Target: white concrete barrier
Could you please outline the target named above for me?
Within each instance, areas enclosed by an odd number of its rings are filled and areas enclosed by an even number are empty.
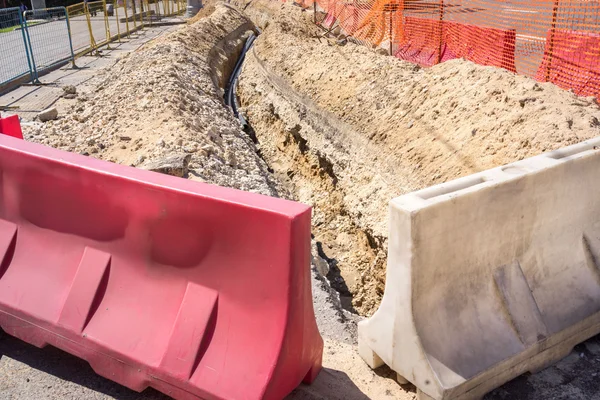
[[[381,307],[371,318],[359,323],[359,353],[373,369],[385,363],[398,373],[400,381],[408,380],[418,388],[420,399],[478,399],[488,392],[525,372],[538,370],[561,359],[577,344],[600,332],[600,137],[586,142],[429,188],[394,199],[390,207],[390,233],[386,288]]]

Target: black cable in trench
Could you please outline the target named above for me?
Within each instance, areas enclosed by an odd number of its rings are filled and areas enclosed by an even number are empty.
[[[248,124],[247,121],[239,111],[239,105],[236,92],[238,79],[246,54],[251,47],[256,37],[256,36],[253,32],[248,38],[237,61],[233,71],[229,79],[224,96],[225,104],[231,107],[234,114],[240,121],[243,126],[247,128]]]

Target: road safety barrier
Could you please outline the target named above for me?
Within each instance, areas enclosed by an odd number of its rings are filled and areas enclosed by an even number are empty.
[[[4,118],[0,118],[0,134],[6,135],[20,139],[23,139],[23,135],[21,130],[19,117],[16,115],[6,117]]]
[[[600,166],[600,137],[582,143],[399,197],[391,201],[389,248],[385,293],[379,310],[369,319],[359,324],[359,352],[372,368],[384,363],[418,388],[421,399],[463,399],[482,398],[485,393],[528,371],[536,371],[566,356],[574,346],[600,332],[600,187],[597,183]]]
[[[39,347],[51,345],[88,361],[97,373],[139,392],[150,386],[177,399],[282,399],[303,381],[312,382],[320,370],[323,344],[316,325],[312,303],[310,269],[310,208],[302,204],[211,185],[114,164],[0,135],[0,326],[7,333]]]
[[[600,60],[600,2],[584,0],[516,0],[509,2],[499,2],[495,0],[472,0],[457,2],[446,0],[295,0],[299,5],[323,12],[325,16],[316,21],[328,29],[335,25],[339,26],[342,32],[369,46],[381,46],[399,58],[427,66],[431,66],[448,59],[462,57],[479,64],[501,67],[544,82],[550,81],[566,89],[573,89],[576,94],[600,96],[600,87],[597,82]]]

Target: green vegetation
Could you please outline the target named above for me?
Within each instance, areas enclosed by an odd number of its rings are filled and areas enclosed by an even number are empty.
[[[0,28],[0,33],[4,33],[11,32],[15,30],[20,28],[20,25],[15,25],[15,26],[3,28]],[[41,23],[40,21],[30,21],[32,22],[28,22],[28,26],[32,26]]]
[[[0,33],[5,33],[10,32],[20,27],[19,25],[10,27],[5,28],[1,28],[0,30]]]

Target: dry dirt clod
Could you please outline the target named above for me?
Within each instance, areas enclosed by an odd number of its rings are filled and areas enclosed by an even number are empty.
[[[161,173],[178,177],[186,177],[188,173],[189,169],[188,169],[191,156],[192,155],[187,154],[183,155],[172,155],[160,160],[155,160],[142,165],[141,168],[155,172]]]
[[[46,122],[50,121],[55,120],[58,118],[58,110],[54,107],[52,107],[45,110],[44,110],[37,115],[37,119],[42,122]]]
[[[75,86],[71,85],[67,85],[63,87],[63,95],[62,97],[66,99],[73,99],[77,97],[77,90]]]
[[[67,85],[63,87],[63,92],[66,94],[76,94],[77,92],[77,90],[75,86],[71,85]]]
[[[313,240],[311,253],[312,257],[312,263],[315,267],[317,271],[322,277],[326,277],[329,274],[330,270],[329,264],[319,255],[319,251],[316,243]]]

